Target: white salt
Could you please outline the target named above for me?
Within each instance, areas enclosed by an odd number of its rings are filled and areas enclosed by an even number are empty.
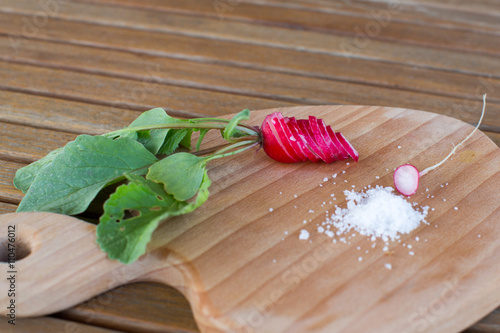
[[[392,265],[390,263],[386,263],[385,266],[388,270],[391,270],[392,269]]]
[[[403,197],[393,194],[394,189],[390,187],[377,186],[366,191],[367,192],[344,191],[347,201],[347,208],[336,207],[335,212],[327,222],[338,229],[337,235],[355,231],[362,235],[369,236],[373,242],[378,236],[385,241],[399,239],[400,234],[406,234],[417,228],[421,222],[426,223],[426,218],[429,207],[422,207],[421,211],[417,210],[407,201]]]
[[[306,230],[302,229],[300,235],[299,234],[299,239],[303,240],[307,240],[309,237],[309,232]]]
[[[269,212],[273,212],[274,209],[273,208],[269,208]]]

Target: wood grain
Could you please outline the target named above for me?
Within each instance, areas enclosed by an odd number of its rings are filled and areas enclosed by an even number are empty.
[[[33,254],[17,263],[19,270],[35,272],[19,282],[24,291],[36,283],[38,292],[18,299],[22,316],[44,314],[60,310],[130,281],[154,281],[174,286],[187,296],[201,332],[225,331],[237,328],[262,332],[329,332],[340,331],[365,332],[369,330],[418,332],[424,325],[427,332],[452,332],[466,328],[498,306],[500,235],[496,223],[500,217],[498,186],[500,179],[500,149],[481,133],[477,133],[457,152],[456,157],[422,179],[419,192],[410,200],[435,208],[428,216],[428,223],[388,246],[395,252],[389,257],[381,249],[383,243],[371,241],[361,236],[349,236],[347,243],[332,243],[332,239],[315,231],[330,208],[320,203],[336,195],[338,205],[344,205],[342,190],[377,185],[391,186],[392,168],[407,161],[422,168],[447,155],[451,142],[459,142],[473,127],[451,118],[425,112],[394,108],[351,106],[311,106],[279,109],[286,115],[304,116],[313,114],[323,118],[345,134],[358,149],[361,157],[359,163],[338,162],[331,165],[306,163],[290,165],[275,163],[262,154],[249,154],[225,163],[216,162],[208,172],[214,184],[208,204],[187,216],[171,219],[157,230],[145,256],[128,267],[107,259],[94,243],[95,231],[93,226],[68,217],[45,214],[24,214],[2,215],[2,223],[16,223],[24,233],[18,236],[31,244]],[[302,228],[311,231],[311,241],[300,241],[297,236]],[[272,110],[252,113],[252,122],[258,122]],[[402,243],[412,245],[413,257]],[[392,271],[385,268],[384,263],[391,263]],[[442,309],[437,312],[434,307],[438,303]],[[51,293],[51,302],[43,295]]]

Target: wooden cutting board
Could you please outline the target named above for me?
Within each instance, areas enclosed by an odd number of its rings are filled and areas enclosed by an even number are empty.
[[[277,109],[285,115],[303,118],[312,115],[322,118],[337,131],[341,131],[360,152],[359,163],[348,160],[327,165],[318,163],[280,164],[269,159],[262,151],[245,153],[231,159],[218,160],[209,165],[209,175],[212,181],[211,196],[204,206],[191,214],[169,220],[156,231],[147,253],[138,261],[128,266],[107,259],[95,243],[95,226],[70,217],[46,213],[5,214],[0,217],[3,236],[10,226],[15,226],[19,260],[15,263],[17,316],[38,316],[62,310],[115,287],[134,281],[155,281],[174,286],[187,296],[201,332],[455,332],[467,327],[500,305],[500,149],[478,130],[443,166],[422,177],[419,190],[409,201],[431,206],[426,224],[388,245],[389,251],[382,251],[385,244],[354,233],[335,243],[317,228],[334,209],[334,205],[345,206],[344,190],[360,190],[369,185],[392,186],[393,168],[410,162],[421,170],[439,161],[472,130],[472,126],[452,118],[426,112],[395,108],[356,106],[316,106]],[[248,123],[260,124],[265,115],[275,110],[254,111]],[[1,279],[1,304],[7,304],[8,281]],[[311,233],[308,240],[299,239],[301,229]],[[10,270],[6,263],[1,263],[3,273]],[[216,133],[209,140],[219,140]]]

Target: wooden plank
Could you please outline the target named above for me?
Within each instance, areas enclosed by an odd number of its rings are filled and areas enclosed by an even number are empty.
[[[436,26],[429,24],[424,25],[410,21],[401,21],[397,15],[402,9],[395,3],[388,4],[385,9],[391,17],[380,23],[367,13],[362,16],[343,11],[331,11],[326,13],[318,11],[312,11],[305,8],[294,8],[287,6],[276,6],[272,3],[255,3],[243,1],[234,6],[229,4],[209,2],[169,0],[162,5],[169,8],[173,7],[199,10],[213,17],[217,17],[218,7],[225,8],[230,7],[234,10],[227,10],[224,16],[261,24],[279,25],[299,29],[314,30],[336,34],[356,36],[359,30],[373,40],[384,40],[406,44],[416,44],[442,48],[496,54],[500,53],[500,46],[493,45],[495,39],[500,38],[490,33],[484,34],[480,31],[472,31],[457,27],[451,27],[447,25]],[[119,13],[106,13],[107,7],[99,6],[101,11],[95,11],[94,19],[86,15],[86,11],[92,12],[93,8],[86,4],[80,6],[71,4],[67,7],[61,5],[57,16],[66,17],[70,19],[82,19],[87,21],[87,17],[96,22],[114,25],[122,20],[130,22],[131,17],[142,28],[146,28],[154,24],[156,32],[163,29],[156,22],[164,20],[164,13],[156,13],[142,14],[140,10],[134,9],[134,15],[123,8],[114,6],[111,8]],[[33,7],[28,1],[25,5],[24,0],[11,4],[13,10],[23,12]],[[197,33],[210,30],[203,22],[203,18],[197,17]],[[143,23],[141,16],[149,17],[151,23]],[[193,29],[193,23],[184,25]],[[442,33],[436,33],[436,28],[440,29]],[[167,29],[172,30],[170,24]],[[460,43],[455,42],[460,39]]]
[[[29,163],[44,156],[49,152],[59,147],[63,146],[68,142],[74,139],[75,135],[66,133],[49,130],[23,127],[23,126],[5,123],[0,123],[0,152],[0,158],[6,160],[25,163]]]
[[[0,214],[13,213],[16,211],[17,207],[17,205],[7,203],[3,202],[0,202]]]
[[[500,23],[495,12],[498,12],[498,6],[484,7],[478,6],[476,1],[473,6],[467,6],[466,2],[461,1],[457,3],[447,5],[433,0],[428,2],[418,1],[407,1],[403,0],[398,2],[383,0],[361,1],[352,2],[346,1],[300,0],[289,1],[285,0],[267,0],[265,4],[271,4],[274,6],[290,7],[298,9],[304,8],[316,11],[322,11],[327,13],[336,12],[346,12],[352,15],[362,16],[368,20],[377,19],[381,20],[382,14],[387,15],[390,6],[397,6],[397,14],[389,16],[390,18],[402,23],[409,22],[416,24],[425,25],[436,28],[443,26],[450,28],[474,30],[494,32],[500,27]],[[258,4],[262,3],[261,0],[241,0],[249,3]],[[226,18],[231,19],[230,10]]]
[[[17,170],[26,164],[23,164],[1,160],[0,161],[0,201],[5,205],[0,208],[0,212],[6,212],[17,209],[14,205],[18,204],[24,196],[22,192],[14,187],[13,182],[14,177]]]
[[[263,78],[263,70],[257,70],[153,56],[145,56],[124,52],[33,40],[23,46],[22,51],[14,55],[9,51],[9,41],[7,37],[0,37],[0,59],[43,66],[115,76],[149,82],[165,83],[180,86],[194,87],[254,96],[292,101],[308,104],[341,103],[342,100],[358,104],[376,105],[387,104],[387,100],[363,100],[367,96],[375,95],[368,92],[385,87],[391,89],[415,91],[469,99],[478,99],[476,95],[480,90],[490,93],[489,102],[500,102],[500,98],[493,93],[500,90],[500,79],[486,78],[460,73],[445,72],[428,69],[417,70],[404,65],[382,63],[374,67],[371,61],[359,60],[351,67],[342,66],[343,59],[332,58],[328,65],[334,66],[334,70],[325,67],[323,71],[311,68],[308,74],[300,73],[300,77],[284,73],[276,72]],[[369,84],[363,92],[357,85],[347,81],[355,79],[356,83]],[[315,80],[303,75],[322,77]],[[327,79],[341,82],[341,83],[325,81]],[[377,96],[385,95],[382,90]],[[401,100],[407,100],[406,96],[402,96]],[[410,82],[407,77],[413,77]]]
[[[162,107],[174,115],[207,115],[207,105],[217,105],[211,114],[220,115],[230,113],[247,108],[254,109],[258,107],[270,107],[278,105],[293,105],[297,103],[274,101],[270,99],[258,98],[204,90],[200,89],[186,88],[146,81],[140,81],[109,77],[92,74],[85,74],[45,68],[0,62],[0,75],[3,79],[0,83],[0,89],[12,90],[100,105],[144,111],[156,107]]]
[[[171,287],[155,283],[136,283],[119,287],[72,308],[56,314],[56,317],[98,326],[111,327],[128,332],[159,332],[167,332],[190,333],[199,331],[194,320],[192,312],[188,302],[180,292]]]
[[[118,333],[118,330],[102,328],[61,319],[49,317],[41,317],[37,318],[17,318],[15,326],[8,323],[6,318],[1,318],[3,319],[0,323],[0,330],[5,333],[26,332],[71,332],[78,333],[76,332],[95,333]]]
[[[272,34],[268,27],[255,27],[235,37],[232,41],[194,36],[186,36],[119,27],[92,25],[82,22],[71,22],[53,17],[41,29],[37,29],[33,37],[39,39],[65,42],[132,51],[141,53],[195,59],[199,61],[215,61],[248,66],[247,59],[252,59],[260,66],[275,67],[272,61],[282,67],[287,62],[287,67],[303,69],[303,62],[318,62],[320,57],[328,58],[332,55],[344,58],[343,66],[350,66],[353,57],[370,59],[374,61],[386,61],[427,68],[437,68],[449,71],[457,71],[488,76],[498,72],[498,62],[496,56],[430,48],[414,45],[401,45],[389,42],[371,40],[365,45],[361,45],[351,36],[340,36],[304,31],[295,31],[292,35],[289,29],[279,28]],[[28,41],[23,38],[23,22],[30,19],[31,15],[8,14],[0,13],[0,33],[8,34],[12,45],[10,49],[15,53]],[[224,30],[227,35],[233,29],[228,25]],[[258,36],[249,39],[248,33]],[[325,69],[325,62],[320,61],[321,67]],[[266,40],[265,46],[261,43],[262,38]]]
[[[109,107],[89,104],[50,97],[39,96],[30,94],[0,90],[0,99],[2,102],[0,106],[0,122],[16,124],[25,131],[30,131],[34,128],[47,129],[57,132],[61,132],[79,134],[90,134],[97,135],[124,127],[131,123],[142,112],[114,107]]]
[[[392,88],[376,87],[369,85],[314,79],[277,73],[268,76],[263,80],[261,71],[228,68],[227,72],[219,66],[193,64],[179,60],[173,61],[161,58],[150,58],[145,61],[137,60],[139,56],[120,57],[121,61],[112,59],[101,64],[106,68],[96,68],[96,64],[110,52],[99,53],[91,49],[79,53],[86,56],[81,66],[87,69],[85,73],[78,73],[65,70],[0,62],[0,73],[3,79],[0,83],[0,88],[11,90],[109,106],[111,108],[126,108],[143,111],[158,106],[163,107],[174,116],[200,116],[206,114],[218,115],[232,113],[245,108],[254,109],[262,109],[277,105],[308,104],[344,104],[389,105],[397,107],[417,108],[452,116],[471,123],[477,122],[481,102],[478,97],[474,102],[455,97],[435,96],[430,98],[428,94],[402,90],[396,91]],[[67,54],[72,61],[54,59],[66,59],[62,56],[40,51],[43,58],[48,57],[55,60],[44,61],[57,68],[76,69],[78,61],[78,48],[66,49],[54,45],[54,52],[61,51],[63,56]],[[483,122],[493,130],[500,128],[500,104],[488,102],[488,111]],[[500,80],[478,80],[478,90],[486,89],[490,91],[500,90]],[[175,86],[175,84],[207,88],[217,86],[221,92],[216,92]],[[128,77],[128,79],[104,76],[102,71],[114,76],[119,75]],[[156,65],[155,71],[144,74],[144,68],[148,69]],[[122,64],[124,68],[129,68],[128,72],[119,71]],[[49,45],[41,44],[42,49],[50,49]],[[106,118],[117,113],[115,109]],[[131,66],[134,61],[138,62],[135,66]],[[233,78],[228,80],[226,74]]]

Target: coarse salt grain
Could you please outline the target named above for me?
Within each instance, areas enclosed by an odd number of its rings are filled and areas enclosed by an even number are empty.
[[[351,231],[357,231],[360,235],[370,236],[373,242],[378,236],[384,241],[399,239],[400,234],[406,234],[417,228],[421,222],[426,223],[426,218],[429,207],[421,207],[421,211],[414,209],[412,205],[402,197],[393,194],[394,189],[390,187],[377,186],[366,191],[367,192],[344,191],[347,201],[347,208],[336,207],[335,213],[325,222],[334,226],[338,229],[337,235],[345,234]]]
[[[309,237],[309,233],[308,231],[303,229],[302,231],[301,229],[301,232],[299,236],[299,239],[303,240],[307,240]]]
[[[385,268],[388,268],[386,269],[391,270],[392,269],[392,265],[389,263],[385,263]]]

